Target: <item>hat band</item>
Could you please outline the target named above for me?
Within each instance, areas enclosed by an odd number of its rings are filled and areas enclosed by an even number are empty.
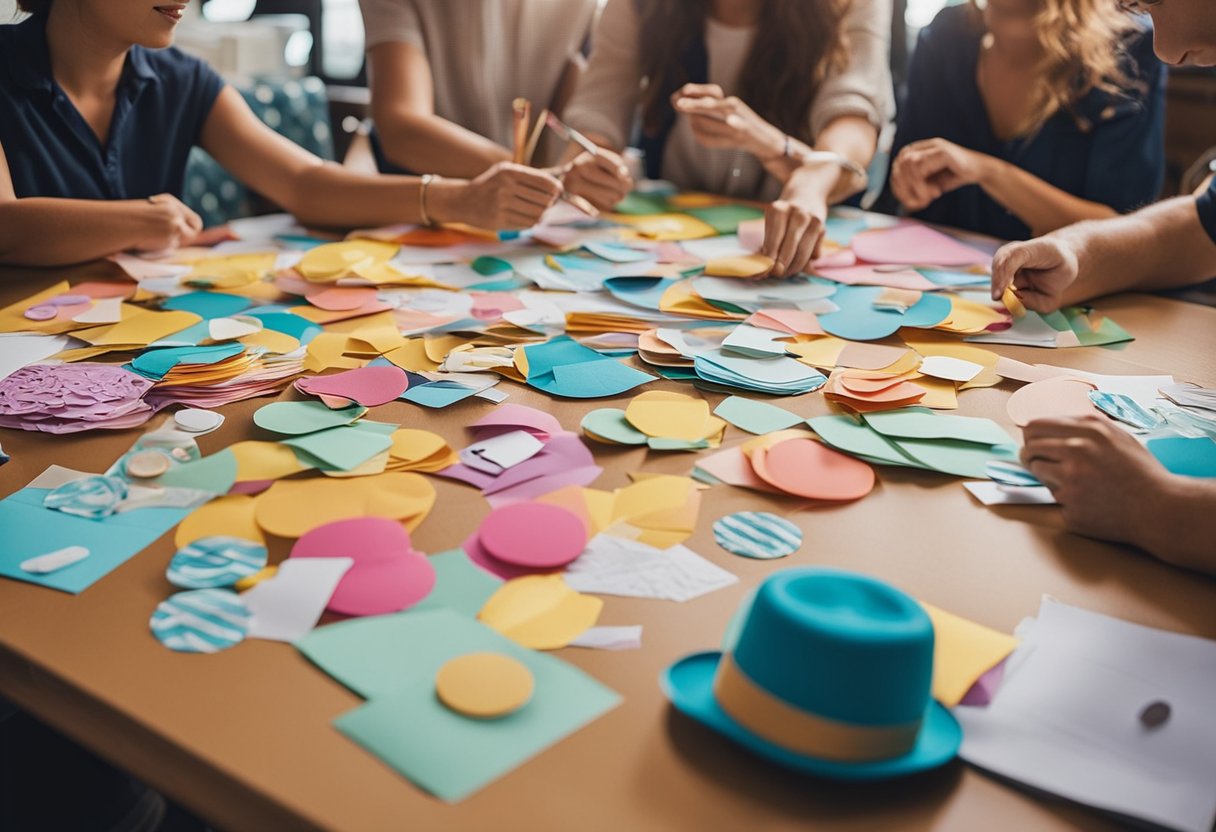
[[[730,653],[723,653],[714,685],[715,697],[721,708],[740,725],[772,744],[801,755],[844,762],[866,762],[895,758],[910,752],[915,745],[921,724],[920,720],[907,724],[872,726],[842,722],[813,714],[792,705],[760,687],[739,668]]]

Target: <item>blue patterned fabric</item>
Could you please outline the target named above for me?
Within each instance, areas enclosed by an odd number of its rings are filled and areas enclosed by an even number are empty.
[[[256,115],[266,124],[302,147],[325,159],[332,159],[334,154],[325,86],[319,79],[310,77],[302,80],[259,79],[249,87],[237,87]],[[249,192],[201,148],[194,147],[189,160],[182,199],[203,218],[205,226],[221,225],[233,219],[251,215],[253,210]]]

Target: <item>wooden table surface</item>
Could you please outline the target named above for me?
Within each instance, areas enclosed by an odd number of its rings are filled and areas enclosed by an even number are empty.
[[[671,709],[658,688],[659,671],[683,654],[716,646],[729,617],[747,590],[777,568],[814,563],[852,569],[888,580],[914,596],[1005,632],[1035,613],[1045,592],[1062,601],[1146,625],[1216,638],[1216,581],[1173,569],[1131,549],[1080,538],[1062,530],[1056,508],[983,508],[973,501],[955,477],[881,467],[875,493],[854,504],[818,510],[723,485],[707,491],[691,548],[740,576],[740,584],[684,604],[608,597],[601,625],[644,624],[643,649],[614,653],[568,648],[558,654],[624,695],[624,704],[460,804],[448,806],[421,791],[337,732],[330,721],[361,701],[285,644],[252,640],[217,655],[173,654],[149,635],[147,621],[156,604],[174,591],[163,574],[174,547],[169,534],[78,596],[0,579],[0,694],[174,798],[222,829],[666,830],[899,829],[1105,829],[1115,824],[1097,812],[1018,791],[959,763],[905,780],[860,786],[805,779],[759,760]],[[1056,350],[994,347],[1010,357],[1110,373],[1172,372],[1178,380],[1216,386],[1216,310],[1148,296],[1124,295],[1095,304],[1137,337],[1125,348]],[[13,459],[0,469],[0,495],[12,494],[52,463],[101,471],[139,435],[139,430],[59,436],[0,429],[0,442]],[[806,532],[801,551],[776,563],[732,557],[715,545],[709,528],[716,517],[759,507],[787,516]],[[435,477],[437,505],[413,538],[422,550],[433,553],[456,547],[489,509],[473,488]],[[375,408],[369,417],[437,431],[459,448],[468,442],[463,428],[494,406],[479,399],[435,412],[398,402]],[[635,469],[687,475],[696,456],[590,444],[606,470],[595,487],[618,488]],[[63,277],[97,277],[110,267],[95,265],[68,271],[0,270],[0,305],[11,303]],[[587,411],[629,400],[559,401],[504,380],[511,401],[547,410],[573,430]],[[251,413],[270,398],[229,405],[224,428],[199,440],[205,454],[246,438],[271,438],[252,425]],[[992,417],[1014,432],[1003,407],[1014,386],[1006,381],[996,388],[964,391],[959,414]],[[830,412],[822,394],[776,401],[806,417]],[[272,561],[285,557],[291,542],[271,539]],[[649,387],[693,392],[691,387],[660,380]],[[726,446],[748,437],[729,427]]]

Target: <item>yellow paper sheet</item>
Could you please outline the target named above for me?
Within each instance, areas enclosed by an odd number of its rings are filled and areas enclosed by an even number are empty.
[[[224,495],[216,498],[194,510],[178,525],[174,538],[175,544],[179,549],[199,539],[212,536],[229,536],[264,544],[264,537],[254,518],[255,498],[247,495]]]
[[[538,650],[560,649],[595,624],[603,607],[603,601],[593,596],[580,594],[566,585],[561,575],[531,575],[511,580],[502,585],[486,602],[478,616],[482,622],[525,647]]]
[[[245,482],[277,480],[309,469],[311,467],[300,462],[291,448],[278,442],[262,441],[241,441],[228,447],[237,460],[237,482]]]
[[[713,276],[739,278],[755,278],[766,274],[771,271],[774,266],[774,259],[758,254],[719,258],[706,263],[704,270],[704,275]]]
[[[935,634],[933,685],[933,697],[949,708],[956,706],[981,676],[1009,655],[1019,642],[1016,638],[960,617],[924,602],[920,602],[933,623]]]

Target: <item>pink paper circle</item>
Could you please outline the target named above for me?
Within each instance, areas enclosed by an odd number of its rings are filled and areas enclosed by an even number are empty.
[[[397,522],[383,518],[367,517],[337,521],[315,528],[299,538],[291,550],[291,557],[350,557],[354,563],[339,583],[326,607],[331,611],[348,615],[378,615],[404,610],[426,597],[433,589],[436,579],[434,569],[424,554],[413,550],[408,532]]]
[[[480,542],[490,555],[509,564],[540,569],[555,568],[568,564],[581,554],[586,544],[586,529],[578,516],[563,508],[542,503],[518,503],[495,510],[483,522],[479,531]]]
[[[333,374],[300,378],[294,383],[297,389],[310,395],[339,397],[353,401],[368,407],[384,404],[394,400],[407,390],[409,384],[407,373],[394,365],[375,365],[349,370]]]

